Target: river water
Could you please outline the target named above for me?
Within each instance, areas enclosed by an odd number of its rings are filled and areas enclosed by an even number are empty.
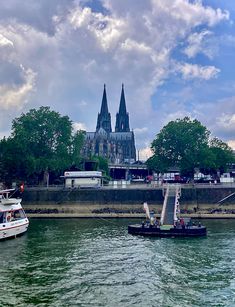
[[[118,220],[89,219],[45,220],[30,220],[30,227],[28,233],[24,236],[16,239],[0,242],[0,306],[115,306],[175,306],[235,306],[235,220],[216,220],[203,222],[208,228],[208,236],[204,238],[179,239],[167,238],[147,238],[132,236],[127,233],[127,225],[137,221],[128,219]]]

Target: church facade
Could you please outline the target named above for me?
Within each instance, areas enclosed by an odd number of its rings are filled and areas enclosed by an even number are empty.
[[[122,85],[121,95],[118,114],[117,112],[116,117],[115,131],[112,131],[111,120],[111,116],[108,109],[107,97],[106,92],[106,88],[104,84],[103,96],[101,106],[100,113],[98,113],[97,121],[96,130],[95,132],[86,132],[83,153],[85,157],[97,156],[101,156],[108,159],[109,163],[120,164],[127,162],[134,162],[136,159],[136,154],[134,132],[130,130],[129,119],[129,115],[126,109],[126,104],[124,90],[124,86]]]

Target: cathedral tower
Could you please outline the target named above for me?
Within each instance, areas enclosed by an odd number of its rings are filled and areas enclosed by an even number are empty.
[[[106,93],[106,88],[104,83],[104,88],[102,101],[100,113],[98,113],[97,123],[96,128],[96,132],[97,132],[102,128],[108,133],[112,132],[111,123],[111,116],[108,110],[107,98]]]
[[[116,119],[115,132],[130,132],[129,121],[129,115],[126,110],[126,106],[124,90],[124,85],[122,84],[121,98],[120,99],[119,111],[116,115]]]

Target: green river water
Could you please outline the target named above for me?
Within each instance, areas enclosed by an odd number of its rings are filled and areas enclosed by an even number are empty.
[[[116,307],[139,306],[235,306],[235,220],[220,220],[202,221],[208,228],[208,236],[204,238],[181,239],[165,238],[161,239],[132,236],[127,233],[127,225],[137,220],[120,219],[87,219],[43,220],[30,220],[30,227],[28,233],[22,237],[16,239],[0,242],[0,306],[112,306]]]

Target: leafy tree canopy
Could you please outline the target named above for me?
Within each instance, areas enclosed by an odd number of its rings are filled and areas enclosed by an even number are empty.
[[[229,164],[234,163],[234,155],[232,150],[228,145],[228,144],[219,139],[215,137],[216,138],[211,139],[209,143],[210,151],[213,156],[214,159],[211,159],[212,165],[210,165],[211,169],[210,173],[217,171],[222,172],[220,173],[226,172]]]
[[[40,107],[38,110],[32,109],[28,112],[13,120],[12,127],[12,135],[7,139],[3,139],[0,143],[0,150],[3,160],[2,166],[0,166],[1,177],[4,177],[7,172],[10,177],[21,179],[25,179],[33,176],[37,177],[47,171],[59,172],[65,169],[73,163],[77,163],[80,158],[80,151],[83,141],[83,132],[78,132],[73,136],[72,123],[68,116],[62,116],[57,112],[51,111],[49,107]]]
[[[193,120],[188,117],[169,122],[157,135],[151,144],[151,148],[153,152],[153,156],[147,161],[149,168],[159,172],[167,171],[168,168],[176,166],[180,168],[181,172],[192,177],[196,167],[201,169],[204,168],[214,170],[218,168],[222,169],[226,169],[227,163],[232,162],[233,158],[232,151],[227,144],[216,138],[210,140],[210,133],[205,126],[204,126],[196,119]]]

